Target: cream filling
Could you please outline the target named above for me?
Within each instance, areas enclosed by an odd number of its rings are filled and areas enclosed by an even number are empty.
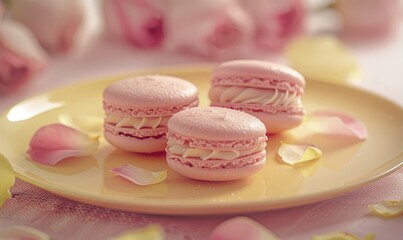
[[[172,116],[156,117],[125,117],[113,115],[108,115],[104,118],[106,123],[115,125],[117,127],[123,127],[139,129],[144,128],[150,128],[155,129],[158,127],[166,127],[169,119]]]
[[[254,147],[248,149],[236,150],[214,150],[210,149],[192,148],[188,146],[178,144],[172,141],[168,141],[167,146],[169,152],[173,154],[180,155],[185,158],[200,158],[203,160],[213,159],[224,160],[232,160],[251,154],[259,152],[265,149],[266,145],[266,141]]]
[[[297,106],[301,104],[300,95],[295,91],[280,91],[276,89],[264,89],[252,88],[235,86],[229,87],[221,86],[217,86],[211,91],[213,91],[211,95],[213,101],[217,101],[223,103],[236,103],[257,104],[273,106],[282,106],[286,107],[293,106]]]

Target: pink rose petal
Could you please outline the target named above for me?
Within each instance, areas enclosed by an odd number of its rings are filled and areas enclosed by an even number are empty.
[[[246,217],[237,217],[228,220],[218,225],[213,231],[209,239],[212,240],[246,240],[244,239],[253,240],[278,240],[279,238],[272,233],[262,225],[251,219]]]
[[[138,185],[150,185],[159,183],[165,180],[167,176],[167,172],[166,170],[158,172],[154,172],[127,164],[125,164],[121,166],[116,168],[111,169],[111,172],[115,173],[124,178]]]
[[[349,114],[343,112],[331,110],[320,110],[313,113],[309,115],[308,123],[311,130],[312,130],[316,133],[327,134],[341,135],[352,136],[357,138],[361,140],[366,139],[368,136],[367,130],[364,124]]]
[[[318,159],[322,156],[322,154],[321,150],[313,146],[307,145],[290,144],[282,143],[280,147],[279,148],[278,153],[282,162],[283,162],[290,165],[296,165],[305,163]]]
[[[73,128],[60,124],[51,124],[38,129],[32,138],[30,142],[29,150],[27,152],[33,161],[43,164],[52,166],[64,159],[70,157],[79,157],[91,155],[96,151],[99,145],[98,138],[91,138],[87,135]]]

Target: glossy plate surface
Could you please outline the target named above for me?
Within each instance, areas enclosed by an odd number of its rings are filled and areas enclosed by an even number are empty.
[[[33,162],[25,154],[31,137],[38,128],[47,124],[58,122],[61,116],[97,116],[100,120],[103,116],[102,103],[102,92],[106,85],[124,76],[111,78],[83,83],[56,90],[25,100],[4,113],[0,118],[0,152],[8,158],[19,178],[32,184],[67,198],[95,205],[136,212],[175,215],[236,213],[284,208],[321,201],[347,192],[388,174],[402,165],[403,121],[403,111],[401,107],[376,95],[349,86],[337,85],[324,82],[308,81],[303,103],[308,113],[320,109],[333,109],[345,111],[364,122],[368,129],[369,137],[366,141],[358,141],[347,138],[341,139],[323,136],[300,140],[297,129],[269,138],[267,163],[264,169],[254,176],[238,181],[217,183],[197,181],[184,178],[169,170],[163,153],[147,155],[124,152],[116,149],[105,142],[101,135],[101,147],[95,155],[90,157],[66,159],[53,167],[44,166]],[[279,163],[276,154],[280,141],[292,143],[307,142],[316,144],[324,153],[320,161],[299,169]],[[109,169],[128,163],[154,171],[168,169],[168,178],[162,183],[150,186],[137,186],[124,179],[113,174]],[[158,69],[135,73],[129,75],[140,75],[154,73],[178,76],[193,82],[199,87],[201,105],[209,105],[208,95],[210,68],[180,68],[178,69]]]

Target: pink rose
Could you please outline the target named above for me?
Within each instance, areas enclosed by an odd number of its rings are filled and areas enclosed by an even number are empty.
[[[10,91],[27,81],[31,76],[44,68],[47,62],[45,54],[32,34],[25,26],[11,20],[4,20],[0,25],[0,94]]]
[[[386,37],[391,35],[398,29],[398,25],[401,23],[402,11],[402,6],[399,0],[338,0],[335,5],[337,10],[340,12],[343,23],[343,31],[346,36],[349,37],[361,39]]]
[[[270,50],[280,50],[287,42],[290,39],[299,33],[303,31],[304,27],[305,11],[304,1],[300,0],[284,0],[280,1],[276,0],[249,0],[243,1],[243,5],[253,19],[256,26],[255,39],[259,47]]]
[[[9,7],[11,17],[27,26],[33,33],[40,43],[48,52],[55,53],[68,51],[72,46],[84,14],[82,3],[80,0],[28,0],[13,0]]]
[[[161,14],[162,1],[158,0],[149,1],[145,0],[104,0],[104,9],[107,33],[118,38],[122,39],[132,45],[142,47],[152,47],[159,46],[164,38],[163,19],[162,12]]]
[[[214,58],[227,58],[240,57],[246,54],[250,46],[253,29],[253,25],[251,20],[236,1],[228,0],[181,0],[177,1],[173,1],[166,13],[166,39],[164,45],[166,49],[176,51],[187,51]]]

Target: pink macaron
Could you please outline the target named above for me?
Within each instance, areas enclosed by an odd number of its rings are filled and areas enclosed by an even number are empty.
[[[111,144],[120,149],[133,152],[149,153],[153,152],[164,151],[166,144],[166,140],[167,124],[170,117],[175,113],[188,108],[195,107],[198,105],[198,90],[193,84],[187,81],[176,77],[154,75],[156,76],[143,76],[125,79],[113,83],[106,87],[103,94],[103,107],[106,115],[104,121],[104,131],[105,139]]]
[[[196,107],[176,113],[168,122],[167,144],[166,153],[167,163],[173,170],[182,175],[193,179],[211,181],[224,181],[240,179],[256,173],[263,168],[266,161],[266,130],[264,124],[257,118],[249,114],[239,111],[226,108],[214,107]]]
[[[243,111],[253,115],[260,119],[265,125],[268,133],[276,133],[298,126],[302,122],[304,114],[304,109],[301,100],[305,86],[305,79],[300,73],[286,66],[263,61],[251,60],[236,60],[222,63],[213,70],[212,77],[212,86],[209,93],[212,106],[224,107]]]

